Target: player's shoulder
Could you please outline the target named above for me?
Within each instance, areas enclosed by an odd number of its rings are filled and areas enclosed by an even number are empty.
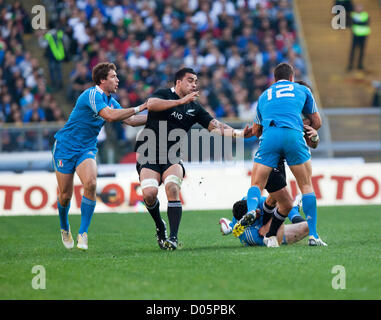
[[[159,88],[159,89],[155,91],[152,95],[152,97],[158,97],[166,99],[172,99],[174,96],[174,92],[172,92],[171,88]]]
[[[312,93],[310,89],[307,85],[300,84],[296,82],[293,83],[295,89],[302,92],[306,94],[310,94],[311,95]]]
[[[78,99],[84,100],[88,100],[87,101],[91,99],[91,100],[95,98],[97,96],[102,96],[103,92],[95,86],[88,88],[83,91],[80,95]]]

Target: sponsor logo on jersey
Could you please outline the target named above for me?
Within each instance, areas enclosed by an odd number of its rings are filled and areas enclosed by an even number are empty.
[[[183,119],[183,115],[181,113],[174,111],[175,112],[171,113],[171,116],[175,117],[176,119],[181,120]]]

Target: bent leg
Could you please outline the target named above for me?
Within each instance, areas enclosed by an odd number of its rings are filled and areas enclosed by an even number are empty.
[[[279,212],[283,215],[287,216],[288,214],[291,210],[293,206],[293,201],[292,197],[290,193],[286,187],[283,188],[275,192],[270,193],[270,197],[276,201],[278,208],[278,212]]]
[[[141,184],[143,199],[145,203],[147,209],[155,223],[156,227],[161,230],[165,228],[160,214],[160,204],[157,198],[158,191],[158,187],[161,180],[161,175],[160,173],[148,168],[143,168],[140,172],[140,176],[139,176]]]
[[[73,182],[74,174],[67,174],[56,171],[56,177],[58,185],[58,189],[57,206],[59,214],[60,223],[61,229],[66,230],[64,231],[69,231],[69,224],[68,215],[70,207],[70,201],[72,196],[73,190]]]
[[[305,214],[309,229],[309,235],[319,239],[317,232],[317,211],[316,196],[313,189],[311,180],[312,172],[311,162],[310,160],[302,164],[289,167],[296,178],[299,188],[302,193],[302,204],[303,210]]]
[[[308,235],[309,231],[307,222],[301,222],[301,223],[285,225],[284,232],[285,240],[287,244],[292,244],[297,242],[303,239]]]
[[[84,187],[84,194],[82,198],[81,205],[81,223],[79,231],[79,234],[87,233],[89,228],[96,204],[96,188],[97,168],[96,161],[92,158],[87,158],[78,165],[76,171]]]
[[[248,211],[252,211],[256,209],[258,205],[262,190],[263,190],[267,182],[267,180],[272,170],[272,167],[267,166],[260,163],[254,163],[251,178],[251,186],[248,191],[247,195],[247,199]]]
[[[167,169],[163,174],[163,180],[165,185],[165,189],[168,201],[168,206],[167,213],[170,226],[170,238],[177,238],[178,232],[179,227],[182,215],[182,205],[180,199],[180,192],[181,184],[183,177],[183,170],[180,164],[174,164]]]

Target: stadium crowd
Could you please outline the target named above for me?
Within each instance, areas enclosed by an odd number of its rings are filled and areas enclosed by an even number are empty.
[[[155,0],[62,0],[44,1],[49,21],[49,30],[63,31],[65,42],[65,61],[75,62],[67,84],[67,100],[71,105],[81,92],[92,85],[91,70],[98,62],[109,61],[117,65],[120,82],[117,97],[122,106],[135,106],[141,103],[157,88],[171,86],[172,76],[181,66],[193,67],[199,74],[200,101],[212,115],[218,118],[240,119],[246,121],[252,121],[259,95],[272,82],[273,69],[279,63],[285,61],[294,65],[297,80],[306,80],[306,69],[294,24],[292,4],[291,0]],[[0,62],[1,99],[0,122],[60,121],[64,119],[62,112],[49,89],[47,80],[38,62],[23,46],[23,33],[31,33],[30,18],[18,1],[11,5],[4,5],[4,0],[0,0],[1,19]],[[61,70],[48,67],[52,78],[59,78]],[[125,139],[123,129],[116,125],[119,139]],[[37,31],[41,43],[46,32]],[[56,70],[58,77],[53,76]]]
[[[108,0],[104,1],[88,0],[66,0],[51,7],[57,19],[54,28],[63,30],[70,40],[68,54],[76,63],[70,79],[71,85],[68,95],[71,99],[76,98],[83,89],[91,85],[91,70],[98,62],[111,61],[117,65],[120,81],[118,97],[123,106],[139,104],[158,87],[167,87],[175,71],[184,65],[195,69],[199,74],[201,101],[216,118],[238,118],[252,121],[256,101],[261,92],[272,82],[273,67],[283,60],[295,65],[297,77],[301,79],[306,76],[306,70],[294,25],[294,20],[291,0],[238,0],[234,1],[222,0],[209,1],[201,0],[162,0],[156,1]]]
[[[32,32],[30,17],[19,1],[12,2],[12,4],[5,3],[4,0],[0,0],[0,125],[3,123],[9,123],[21,126],[25,123],[52,121],[65,121],[62,110],[58,105],[54,97],[49,91],[44,73],[37,58],[33,57],[30,52],[26,50],[23,38],[24,34],[31,34]],[[34,133],[9,132],[6,130],[2,130],[2,151],[35,150],[36,137]]]
[[[45,76],[37,58],[33,57],[30,52],[26,50],[23,39],[23,35],[32,33],[30,17],[19,1],[14,2],[10,5],[5,4],[4,0],[0,0],[0,122],[13,123],[22,123],[48,121],[59,121],[64,120],[62,111],[57,104],[47,85]]]

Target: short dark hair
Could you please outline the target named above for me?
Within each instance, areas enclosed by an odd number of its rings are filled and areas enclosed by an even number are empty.
[[[240,220],[247,212],[248,211],[247,202],[246,200],[241,200],[234,203],[232,211],[233,211],[233,216],[238,220]]]
[[[98,85],[100,84],[102,79],[105,80],[107,79],[108,74],[110,70],[112,70],[116,71],[116,67],[115,64],[106,62],[101,62],[103,63],[99,63],[93,68],[92,73],[92,78],[95,84]]]
[[[293,68],[290,64],[286,63],[281,63],[277,65],[274,71],[274,75],[275,81],[284,80],[289,80],[294,73]]]
[[[174,85],[176,85],[177,80],[182,80],[184,77],[186,73],[190,73],[196,75],[198,74],[191,68],[187,68],[185,67],[179,70],[175,73],[174,81]]]

